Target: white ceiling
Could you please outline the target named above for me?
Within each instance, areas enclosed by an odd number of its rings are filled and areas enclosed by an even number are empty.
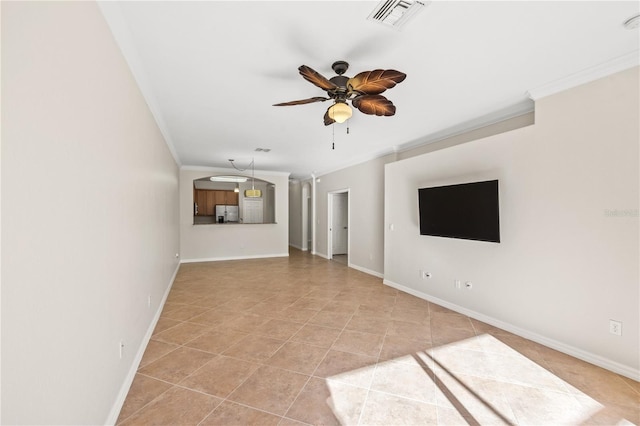
[[[302,178],[314,173],[318,175],[440,137],[478,124],[531,111],[534,105],[527,93],[569,77],[589,76],[589,70],[608,71],[638,63],[639,30],[626,30],[621,23],[640,11],[639,1],[545,2],[433,1],[400,32],[366,19],[378,2],[362,1],[209,1],[187,2],[102,2],[101,8],[176,158],[182,166],[229,167],[228,158],[234,158],[239,166],[247,165],[254,156],[256,169],[291,172],[293,177]],[[296,69],[304,63],[329,78],[334,75],[330,65],[338,59],[351,63],[346,76],[378,68],[392,68],[407,73],[406,80],[384,94],[398,107],[395,117],[367,116],[356,110],[348,123],[324,127],[323,115],[330,102],[274,108],[274,103],[325,95],[323,91],[303,79]],[[271,149],[270,153],[254,152],[257,147]]]

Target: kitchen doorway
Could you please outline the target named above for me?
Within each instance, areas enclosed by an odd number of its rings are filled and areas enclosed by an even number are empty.
[[[348,265],[349,243],[349,189],[329,192],[328,197],[329,230],[328,237],[328,258]]]

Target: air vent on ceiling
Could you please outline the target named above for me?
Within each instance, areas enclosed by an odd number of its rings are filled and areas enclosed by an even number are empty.
[[[382,0],[372,12],[367,19],[379,22],[385,25],[399,29],[401,28],[412,18],[427,5],[431,2],[430,1],[394,0]]]
[[[258,152],[269,152],[272,150],[268,148],[256,148],[255,151]]]

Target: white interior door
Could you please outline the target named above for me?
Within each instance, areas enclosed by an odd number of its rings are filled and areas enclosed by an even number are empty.
[[[333,194],[332,211],[332,255],[343,254],[348,254],[348,193],[346,192]]]
[[[306,231],[307,244],[307,248],[311,251],[313,246],[312,245],[312,214],[311,216],[312,206],[311,199],[309,196],[307,199],[307,221],[306,225],[307,233]]]

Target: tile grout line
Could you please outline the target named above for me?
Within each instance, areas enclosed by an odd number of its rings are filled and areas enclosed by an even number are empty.
[[[174,384],[158,378],[146,375],[142,373],[136,372],[136,373],[151,379],[158,380],[171,386],[141,407],[136,410],[127,417],[120,422],[116,421],[116,426],[120,424],[126,423],[126,421],[132,418],[139,412],[151,404],[165,394],[175,386]]]
[[[368,386],[367,390],[358,418],[357,425],[360,425],[362,422],[362,418],[366,409],[370,394],[372,390],[373,382],[374,382],[380,361],[380,355],[384,346],[384,342],[388,334],[389,328],[389,324],[382,340],[382,344],[379,350],[375,367],[372,376],[371,380]],[[394,300],[392,311],[393,313],[393,309],[395,309],[397,301],[397,292]],[[392,321],[390,317],[389,321]]]
[[[223,398],[221,403],[219,404],[204,417],[198,424],[199,425],[207,419],[221,405],[225,402],[228,402],[232,404],[237,404],[255,410],[262,411],[262,412],[274,415],[280,418],[280,423],[284,417],[275,413],[270,412],[259,408],[251,406],[235,401],[229,399],[229,396],[233,395],[234,392],[244,384],[262,367],[266,365],[261,362],[255,362],[259,366],[255,370],[240,383]],[[247,360],[226,355],[221,353],[216,355],[216,359],[223,356],[229,357],[227,358],[237,359],[241,361],[247,362]],[[203,367],[211,361],[209,361],[203,365],[184,379],[190,377]],[[285,341],[274,353],[274,354],[278,352],[284,345],[288,341]],[[236,344],[232,344],[230,347],[234,346]],[[247,313],[243,310],[243,314]],[[251,333],[246,334],[251,336]],[[241,332],[245,331],[240,330]],[[251,363],[254,363],[252,360]]]
[[[312,377],[318,377],[314,375],[318,368],[324,361],[333,347],[336,341],[345,329],[350,320],[354,317],[355,312],[351,314],[351,315],[341,330],[339,335],[334,340],[331,345],[327,350],[325,354],[314,370],[309,376],[309,377],[296,396],[285,412],[284,417],[287,415],[302,393],[307,385],[311,380]],[[333,301],[337,295],[330,299]],[[322,379],[326,381],[326,377]]]
[[[289,410],[300,394],[306,385],[310,380],[312,376],[309,375],[305,383],[300,390],[298,394],[292,403],[282,416],[277,414],[269,412],[260,408],[251,406],[235,401],[228,399],[232,394],[245,383],[262,367],[267,366],[273,368],[280,368],[271,366],[262,361],[255,361],[253,360],[248,362],[258,364],[258,367],[246,378],[240,383],[231,391],[230,391],[226,397],[222,398],[222,402],[219,404],[204,417],[199,423],[200,424],[214,412],[223,402],[227,402],[237,404],[253,409],[277,416],[284,419]],[[263,361],[267,361],[274,355],[282,349],[287,343],[291,342],[291,338],[297,333],[297,331],[286,339],[274,352],[272,356]],[[245,359],[239,358],[227,355],[220,353],[215,357],[222,357],[222,356],[246,362],[248,361]],[[194,374],[201,369],[212,360],[210,360],[202,366],[183,379],[184,380]],[[294,302],[288,305],[283,310],[287,309],[291,307],[299,300],[305,296],[301,296]],[[266,317],[270,319],[265,323],[265,324],[272,320],[279,320],[278,318]],[[292,372],[298,374],[304,374],[299,372],[291,370],[283,369],[283,370]],[[308,319],[305,323],[297,323],[302,324],[301,328],[308,323]],[[249,313],[244,310],[242,315]],[[196,391],[198,390],[184,387],[188,389]],[[197,337],[187,342],[188,343],[196,339]],[[246,331],[239,330],[244,333]],[[250,331],[247,335],[251,335]],[[267,337],[273,337],[271,336],[264,336]],[[209,394],[204,393],[205,395],[209,395]],[[305,294],[305,295],[309,294],[309,292]],[[216,397],[215,395],[211,395],[212,396]],[[252,315],[256,314],[250,313]]]
[[[304,280],[296,280],[293,285],[275,287],[278,283],[274,279],[274,289],[269,296],[261,299],[261,303],[278,295],[284,295],[289,293],[287,291],[296,292],[297,301],[305,297],[310,298],[323,299],[322,297],[318,298],[314,296],[313,292],[318,292],[322,291],[320,279],[308,279]],[[219,331],[223,331],[224,324],[222,323],[211,326],[204,324],[200,324],[191,322],[197,315],[184,320],[176,320],[166,317],[169,320],[178,322],[174,327],[177,325],[187,323],[200,325],[206,328],[201,334],[182,344],[177,344],[169,342],[157,341],[170,345],[176,345],[167,354],[163,354],[159,359],[172,353],[181,348],[186,348],[210,354],[214,357],[185,377],[190,377],[195,374],[209,362],[223,356],[240,360],[245,362],[248,360],[218,353],[214,353],[191,347],[187,345],[206,334],[215,330]],[[348,297],[340,300],[345,301],[354,299],[347,296],[353,296],[355,299],[360,295],[369,298],[369,294],[371,295],[372,299],[375,298],[375,292],[367,292],[365,289],[365,282],[356,281],[356,282],[349,281],[350,278],[336,275],[327,279],[327,283],[340,282],[346,280],[343,284],[342,291],[334,290],[339,292],[333,296],[327,304],[323,305],[321,310],[315,312],[314,317],[319,312],[336,304],[337,303],[336,298],[339,294]],[[329,380],[326,378],[315,376],[320,365],[327,360],[327,357],[330,351],[338,351],[338,349],[334,349],[338,337],[332,340],[327,347],[323,347],[326,351],[320,362],[315,367],[314,371],[309,375],[303,385],[297,393],[292,403],[286,411],[284,415],[277,415],[261,409],[230,400],[227,398],[218,398],[220,400],[249,408],[266,413],[275,415],[281,419],[280,422],[282,424],[287,422],[283,419],[292,419],[286,416],[291,413],[291,406],[300,400],[303,391],[313,378],[317,378],[325,381]],[[387,322],[387,328],[382,338],[382,344],[378,351],[375,362],[375,368],[368,385],[367,388],[366,398],[363,407],[367,405],[369,400],[373,401],[371,391],[375,390],[374,385],[375,378],[377,373],[382,371],[383,366],[379,364],[384,361],[380,358],[384,348],[384,341],[397,331],[401,332],[401,335],[409,335],[409,329],[405,330],[401,329],[391,329],[389,319]],[[260,366],[269,365],[265,364],[286,345],[294,342],[312,346],[316,346],[317,344],[295,340],[294,336],[299,332],[301,328],[309,325],[320,327],[326,327],[326,325],[313,323],[311,322],[313,317],[309,318],[305,318],[301,321],[296,320],[292,322],[302,325],[298,330],[287,337],[282,344],[278,346],[272,354],[272,355],[259,362],[254,361],[250,361]],[[448,340],[445,332],[447,328],[447,324],[443,323],[441,327],[437,329],[431,327],[434,317],[435,313],[438,313],[437,317],[440,318],[440,313],[447,313],[446,311],[434,310],[432,304],[428,304],[427,320],[424,324],[428,324],[430,328],[428,331],[431,342],[430,348],[433,350],[433,340],[435,336],[444,342]],[[178,300],[184,301],[189,297],[198,297],[198,294],[202,295],[206,288],[199,283],[188,283],[188,279],[181,281],[188,284],[181,287],[177,290],[181,291]],[[145,367],[139,367],[137,374],[163,382],[171,386],[167,391],[163,392],[143,407],[139,409],[122,421],[130,421],[132,416],[138,415],[140,411],[145,409],[151,403],[155,401],[163,395],[174,386],[178,388],[187,389],[207,395],[215,397],[215,395],[210,395],[206,393],[198,391],[195,389],[188,388],[183,385],[170,383],[160,379],[140,373],[139,370]],[[236,300],[239,305],[242,304],[242,298],[247,295],[251,296],[252,289],[256,289],[256,294],[265,295],[269,294],[268,290],[261,291],[262,287],[254,287],[247,283],[241,285],[237,292],[233,292],[234,296],[232,300]],[[341,328],[335,329],[339,331],[337,336],[344,336],[345,331],[348,330],[358,331],[364,333],[366,332],[364,331],[349,328],[349,322],[356,318],[361,312],[357,310],[362,306],[362,303],[357,305],[358,307],[347,316],[347,321]],[[253,308],[243,308],[242,315],[254,315],[266,318],[270,320],[285,320],[292,321],[285,317],[271,317],[268,312],[253,312],[249,310]],[[424,309],[411,303],[404,304],[405,299],[399,297],[400,292],[395,291],[395,299],[393,303],[394,308],[401,306],[405,308],[414,309]],[[634,388],[631,382],[624,381],[624,385],[620,384],[619,381],[614,382],[621,385],[618,387],[624,387],[623,391],[634,395],[638,395],[638,389]],[[511,381],[521,386],[536,388],[540,388],[532,382],[525,380],[522,384],[517,377],[513,376]],[[478,338],[478,334],[481,332],[480,328],[480,324],[475,324],[472,320],[470,328],[475,338]],[[314,272],[313,267],[310,263],[304,268],[298,268],[297,273],[304,269],[305,273],[307,269],[312,273]],[[364,420],[367,415],[364,411],[361,411],[358,420],[359,424]],[[257,334],[252,329],[249,333],[242,331],[243,334],[257,335],[267,337],[272,337],[265,334]],[[303,294],[297,294],[295,286],[299,286],[307,291]],[[548,389],[554,394],[566,394],[560,389]],[[485,352],[492,347],[482,345],[476,349]],[[298,372],[287,368],[273,367],[299,374],[307,374]],[[438,412],[438,419],[443,421],[448,417],[440,417],[447,413]],[[416,311],[416,315],[410,313],[406,317],[415,320],[418,316]],[[201,421],[201,423],[217,409],[218,405]],[[204,312],[214,311],[223,305],[218,305],[218,307],[213,307]],[[384,391],[379,391],[385,394],[398,396],[393,393],[389,393],[389,389]],[[160,353],[167,348],[166,347],[158,346],[158,353]],[[339,351],[359,355],[363,355],[360,353],[341,350]],[[199,277],[205,270],[201,268],[196,275]],[[532,352],[533,356],[537,353],[544,354],[540,349],[536,352]],[[490,378],[494,377],[492,373],[490,373],[485,377]],[[353,325],[357,327],[361,323],[365,328],[365,322],[364,322]],[[358,348],[359,346],[347,345],[344,346]],[[235,289],[224,288],[225,291],[231,291]],[[547,356],[546,355],[541,358],[545,361],[547,361]],[[293,302],[286,306],[290,307],[297,302]],[[326,315],[327,320],[331,319],[331,315]],[[573,393],[569,393],[570,396],[577,398]],[[277,272],[283,271],[285,268],[280,268]],[[534,362],[538,358],[529,358]],[[512,347],[516,350],[519,346],[516,345]],[[413,401],[413,398],[402,397]],[[158,360],[154,360],[147,364],[148,365]],[[247,379],[245,379],[239,386],[246,382]],[[236,387],[229,395],[236,391]],[[176,316],[180,316],[180,313],[175,313]],[[419,336],[420,334],[415,333],[414,336]],[[387,296],[388,292],[381,295]],[[285,364],[288,366],[297,364]],[[381,286],[375,285],[376,289]],[[170,327],[164,331],[169,330],[173,327]],[[568,381],[565,383],[572,383],[574,382]],[[228,310],[230,305],[226,305]],[[456,334],[453,332],[452,337]],[[179,310],[183,308],[175,308]],[[277,340],[281,340],[278,336]],[[363,386],[355,386],[361,388]],[[307,418],[305,415],[301,417]],[[190,306],[197,306],[195,305],[187,305]],[[186,328],[187,332],[190,329]],[[369,342],[364,342],[368,345]],[[423,402],[419,400],[414,401]],[[519,420],[526,420],[523,418]],[[329,287],[333,289],[335,287]],[[328,327],[332,329],[334,327]],[[495,396],[498,397],[497,393]],[[481,371],[476,371],[477,373]]]

